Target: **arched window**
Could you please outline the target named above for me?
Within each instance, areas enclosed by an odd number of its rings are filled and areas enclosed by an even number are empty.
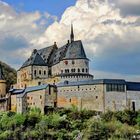
[[[78,67],[78,73],[80,73],[80,69]]]
[[[84,72],[84,68],[83,67],[82,72]]]
[[[75,63],[75,61],[73,59],[72,62],[73,66]]]
[[[46,75],[46,71],[44,71],[44,75]]]
[[[69,73],[69,69],[65,69],[65,73]]]
[[[34,75],[36,75],[36,70],[34,70]]]
[[[87,74],[88,70],[86,67],[86,72]]]
[[[39,70],[39,74],[41,75],[41,70]]]

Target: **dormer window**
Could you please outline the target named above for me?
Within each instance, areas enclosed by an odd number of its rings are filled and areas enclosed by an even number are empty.
[[[37,52],[37,50],[35,48],[33,51],[33,54],[36,54]]]

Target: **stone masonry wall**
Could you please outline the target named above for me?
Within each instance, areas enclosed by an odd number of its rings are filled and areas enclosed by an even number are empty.
[[[103,111],[104,110],[103,105],[103,85],[84,85],[80,86],[76,86],[62,87],[58,87],[58,96],[57,94],[58,107],[64,107],[68,108],[74,105],[78,107],[78,109],[87,109],[99,111]]]

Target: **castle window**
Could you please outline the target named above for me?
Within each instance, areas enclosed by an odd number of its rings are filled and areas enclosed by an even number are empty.
[[[68,65],[68,61],[64,61],[65,65]]]
[[[69,73],[69,69],[65,69],[65,73]]]
[[[71,72],[74,73],[75,71],[75,69],[71,69]]]
[[[83,67],[82,72],[84,72],[84,68]]]
[[[75,63],[75,61],[73,59],[72,62],[73,66]]]
[[[46,75],[46,71],[44,71],[44,75]]]
[[[71,99],[69,99],[69,102],[71,102]]]
[[[86,72],[88,72],[88,69],[86,67]]]
[[[41,82],[38,82],[38,85],[41,85]]]
[[[96,99],[98,99],[98,96],[96,96]]]
[[[80,69],[78,67],[78,71],[80,74]]]
[[[49,85],[49,95],[51,95],[51,87]]]
[[[120,92],[124,92],[125,90],[125,85],[117,84],[107,84],[106,87],[106,91],[108,92],[115,91]]]
[[[41,70],[39,70],[39,74],[41,75]]]
[[[34,75],[38,74],[37,73],[36,69],[35,71],[34,69]]]
[[[42,96],[40,94],[40,99],[42,99]]]

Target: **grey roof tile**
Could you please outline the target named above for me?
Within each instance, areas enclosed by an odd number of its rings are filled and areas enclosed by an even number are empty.
[[[79,41],[73,41],[68,47],[68,51],[67,49],[66,56],[65,55],[64,59],[87,59],[84,49],[83,45],[81,41],[82,40],[77,40]]]
[[[44,66],[46,65],[45,61],[44,61],[37,51],[37,49],[35,53],[35,50],[34,50],[30,58],[23,64],[21,68],[26,67],[31,65],[35,65]]]
[[[72,82],[68,82],[68,84],[65,84],[65,82],[61,83],[58,83],[57,85],[58,87],[69,86],[74,86],[83,85],[87,85],[102,84],[126,84],[125,80],[121,79],[95,79],[95,80],[81,81]]]
[[[54,45],[38,50],[34,50],[30,58],[23,64],[21,68],[32,65],[34,65],[45,66],[43,65],[49,66],[54,65],[60,62],[61,60],[66,59],[87,59],[83,46],[81,40],[77,40],[79,41],[74,41],[59,48],[56,48],[58,47]]]

